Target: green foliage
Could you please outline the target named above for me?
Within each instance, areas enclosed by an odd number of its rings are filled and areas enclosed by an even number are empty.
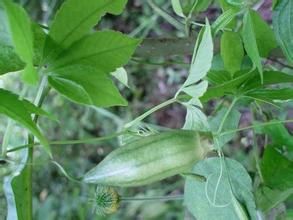
[[[240,36],[237,32],[224,32],[221,37],[221,54],[224,64],[226,70],[228,71],[233,75],[235,72],[240,70],[244,53],[243,45],[242,44],[242,40]],[[233,47],[230,46],[233,45]]]
[[[127,101],[122,97],[110,78],[109,75],[101,71],[91,67],[79,65],[74,65],[62,68],[61,68],[53,74],[50,74],[48,80],[51,86],[57,90],[57,91],[73,101],[83,104],[97,106],[101,106],[106,107],[116,105],[127,105]]]
[[[65,2],[57,13],[55,17],[50,26],[49,36],[46,41],[45,52],[45,57],[50,56],[55,56],[56,51],[52,47],[52,41],[60,47],[63,48],[67,48],[82,38],[86,35],[89,34],[94,25],[98,22],[103,15],[108,12],[109,13],[117,15],[121,13],[123,9],[126,2],[125,0],[118,0],[114,2],[110,0],[105,0],[99,1],[91,0],[84,2],[77,0],[70,0]]]
[[[292,28],[293,18],[292,5],[292,1],[288,0],[279,0],[278,3],[275,3],[276,6],[274,7],[273,16],[273,23],[274,31],[277,41],[279,45],[282,49],[284,54],[291,63],[293,63],[293,48],[292,35],[293,37]]]
[[[25,81],[32,84],[36,84],[38,79],[38,75],[34,68],[33,63],[33,34],[32,34],[30,18],[29,17],[23,8],[16,4],[11,2],[10,0],[4,0],[3,3],[5,9],[8,17],[9,24],[11,35],[12,35],[13,43],[16,52],[19,56],[26,64],[25,68],[23,72],[23,77]]]
[[[261,62],[261,58],[260,56],[256,38],[256,29],[259,27],[254,26],[253,20],[252,16],[253,12],[252,10],[247,10],[244,16],[243,26],[242,31],[242,36],[245,50],[253,63],[254,67],[258,69],[261,78],[261,82],[263,82],[263,70]]]
[[[252,192],[252,182],[245,168],[235,160],[219,158],[210,158],[200,162],[193,167],[192,173],[198,174],[206,177],[206,182],[200,182],[191,177],[187,177],[185,188],[185,199],[184,197],[185,204],[190,212],[197,218],[202,219],[216,219],[223,220],[228,218],[233,219],[256,219],[256,209]]]
[[[5,115],[26,127],[30,132],[38,138],[47,152],[47,153],[51,154],[49,146],[47,139],[43,136],[41,132],[31,118],[31,114],[46,115],[48,114],[41,109],[35,106],[29,102],[25,100],[21,100],[18,96],[6,90],[0,89],[0,98],[1,102],[0,109],[0,113]]]

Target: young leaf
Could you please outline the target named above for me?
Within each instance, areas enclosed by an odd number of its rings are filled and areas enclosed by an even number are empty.
[[[212,25],[212,27],[213,33],[217,34],[220,30],[222,30],[227,26],[229,25],[233,23],[231,23],[234,19],[237,14],[237,11],[231,8],[229,8],[229,9],[223,12],[215,21]]]
[[[49,76],[48,80],[51,86],[59,92],[71,100],[82,104],[91,105],[99,107],[107,107],[117,105],[127,105],[127,101],[122,97],[117,89],[109,77],[109,75],[96,69],[84,66],[73,65],[59,70]]]
[[[57,59],[53,62],[48,71],[51,71],[72,65],[79,65],[90,66],[95,68],[100,71],[105,73],[109,73],[126,64],[130,57],[133,53],[137,46],[140,42],[140,40],[132,38],[126,36],[121,33],[113,31],[101,31],[92,34],[86,37],[74,44],[67,50],[61,53]]]
[[[49,37],[46,41],[45,52],[46,57],[51,55],[52,51],[50,40],[51,40],[57,44],[62,48],[67,48],[73,43],[79,40],[86,35],[89,34],[91,29],[97,24],[101,17],[105,15],[105,13],[110,13],[116,15],[121,13],[127,1],[128,0],[89,0],[85,1],[75,0],[67,0],[61,7],[57,13],[50,27]]]
[[[267,57],[272,49],[276,48],[277,46],[273,30],[270,27],[267,22],[265,22],[259,14],[255,11],[251,10],[251,17],[254,28],[255,36],[259,53],[261,57]]]
[[[189,130],[206,131],[210,131],[210,129],[206,115],[204,114],[203,113],[199,107],[201,107],[201,103],[200,102],[197,98],[194,98],[183,104],[186,108],[186,113],[185,122],[183,128],[184,129]]]
[[[9,0],[3,0],[3,4],[6,11],[9,23],[11,35],[12,35],[13,42],[16,52],[19,56],[26,64],[26,66],[23,73],[23,77],[26,82],[33,84],[37,83],[38,77],[37,73],[35,70],[33,64],[33,34],[32,34],[30,18],[22,7],[14,3]]]
[[[121,68],[117,68],[114,72],[111,72],[112,77],[113,76],[120,82],[125,86],[129,88],[128,81],[128,76],[126,71],[123,67],[119,67]]]
[[[293,26],[292,28],[293,20],[293,4],[292,0],[279,0],[276,6],[273,11],[273,25],[274,31],[277,41],[279,45],[283,51],[289,62],[293,63]]]
[[[51,153],[47,139],[45,138],[31,118],[31,114],[34,113],[40,113],[45,114],[43,110],[38,109],[38,108],[27,101],[23,100],[20,100],[18,96],[6,90],[2,89],[0,89],[0,98],[1,102],[0,109],[0,114],[3,114],[9,117],[22,125],[28,129],[32,134],[38,138],[44,148],[51,157]]]
[[[240,70],[244,53],[243,45],[242,44],[242,40],[240,36],[237,32],[224,32],[221,37],[221,55],[224,63],[225,69],[231,73],[233,75],[236,71]]]
[[[187,176],[184,193],[184,202],[190,212],[198,219],[216,219],[220,220],[233,219],[249,219],[256,220],[256,209],[252,191],[252,182],[249,175],[243,166],[236,161],[231,159],[209,158],[198,163],[193,167],[192,172],[203,176],[207,178],[207,181],[203,182],[198,181],[193,178]],[[244,213],[246,209],[249,213]]]
[[[244,16],[242,32],[242,36],[245,49],[247,53],[254,65],[254,69],[255,67],[257,68],[261,78],[261,82],[263,82],[263,71],[262,66],[261,59],[258,48],[256,38],[255,32],[255,28],[257,28],[258,27],[254,27],[252,17],[252,11],[250,10],[248,10],[245,14]]]
[[[184,18],[185,16],[183,12],[182,6],[181,5],[180,0],[171,0],[173,11],[179,16]]]
[[[191,85],[197,82],[201,79],[206,76],[207,73],[211,67],[213,55],[213,42],[211,33],[211,29],[208,21],[206,21],[206,25],[202,34],[202,37],[198,37],[194,51],[192,60],[188,77],[184,84],[183,83],[183,88]]]

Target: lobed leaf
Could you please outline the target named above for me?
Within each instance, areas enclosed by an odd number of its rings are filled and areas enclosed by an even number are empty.
[[[89,0],[85,1],[75,0],[67,0],[63,4],[59,10],[56,14],[54,19],[50,27],[49,36],[46,41],[45,52],[45,56],[50,56],[57,51],[52,51],[52,42],[58,45],[62,48],[67,48],[73,43],[81,39],[86,35],[90,33],[91,29],[95,26],[102,16],[104,16],[107,12],[116,15],[121,13],[127,1],[128,0]]]

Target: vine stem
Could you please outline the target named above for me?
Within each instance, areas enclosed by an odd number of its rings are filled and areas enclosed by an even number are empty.
[[[11,119],[8,119],[7,126],[3,137],[2,148],[1,157],[5,158],[7,153],[7,148],[9,143],[10,135],[11,137],[12,128],[12,124],[13,124]]]
[[[258,124],[245,127],[231,130],[226,131],[219,134],[221,136],[222,136],[233,133],[246,130],[256,128],[268,126],[277,124],[288,123],[293,123],[293,119],[287,119],[289,120],[275,121],[262,123]]]
[[[182,195],[176,195],[172,196],[163,196],[159,197],[161,196],[147,197],[140,197],[142,198],[136,197],[121,197],[121,201],[125,202],[140,201],[168,201],[179,200],[183,200],[184,198],[184,196]]]
[[[34,148],[32,147],[34,146],[28,148],[28,156],[24,170],[21,172],[25,172],[25,177],[24,181],[25,181],[24,187],[28,188],[25,190],[26,194],[28,202],[27,207],[27,211],[26,216],[27,214],[27,219],[33,219],[33,208],[32,193],[33,193],[32,189],[32,185],[33,165],[33,154]],[[41,107],[44,101],[44,100],[48,93],[50,89],[47,85],[47,78],[45,75],[41,80],[36,96],[34,100],[34,104],[39,107]],[[28,142],[29,146],[34,144],[34,137],[31,133],[28,136]],[[34,115],[33,118],[34,123],[37,123],[38,119],[38,115]]]
[[[221,130],[222,131],[224,124],[228,117],[234,106],[238,100],[238,98],[234,98],[230,106],[224,116],[222,121],[221,122],[217,132],[217,134],[220,134]]]
[[[130,122],[126,124],[125,124],[124,128],[128,128],[132,126],[146,118],[146,117],[150,115],[156,111],[167,106],[176,102],[177,102],[177,100],[174,96],[174,98],[172,98],[154,107],[143,114],[136,118]]]
[[[130,132],[131,131],[125,130],[123,130],[123,131],[106,136],[94,138],[81,139],[75,140],[67,140],[55,141],[49,142],[49,145],[65,145],[78,144],[91,143],[95,143],[104,141],[112,139],[116,137]],[[8,153],[16,151],[24,148],[36,146],[41,144],[39,143],[34,143],[32,144],[27,144],[15,147],[7,150]]]

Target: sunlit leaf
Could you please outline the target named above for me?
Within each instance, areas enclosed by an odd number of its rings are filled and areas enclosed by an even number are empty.
[[[116,105],[127,105],[127,103],[121,95],[111,80],[109,75],[99,71],[93,68],[82,66],[74,65],[60,69],[53,74],[50,74],[49,79],[48,79],[51,86],[59,92],[71,100],[82,104],[91,105],[99,107],[106,107]]]

